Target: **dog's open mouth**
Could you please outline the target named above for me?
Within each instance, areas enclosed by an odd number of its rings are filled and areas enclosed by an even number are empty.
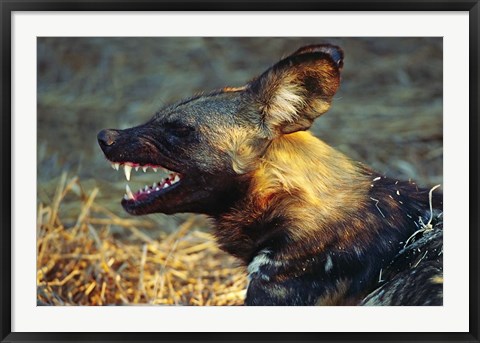
[[[118,170],[123,168],[127,181],[130,181],[131,177],[132,171],[152,172],[156,173],[155,180],[151,185],[147,185],[133,193],[128,184],[126,186],[126,192],[123,198],[122,203],[126,202],[130,206],[140,207],[144,204],[164,195],[177,187],[181,183],[182,177],[180,173],[166,169],[165,167],[159,165],[149,164],[145,164],[145,165],[133,162],[110,162],[113,169]]]

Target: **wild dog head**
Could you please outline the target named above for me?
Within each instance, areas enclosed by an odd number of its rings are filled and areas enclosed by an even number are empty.
[[[256,167],[272,140],[282,135],[309,129],[314,119],[327,111],[339,86],[341,69],[343,65],[343,51],[334,45],[312,45],[301,48],[277,63],[243,87],[223,89],[191,98],[160,110],[145,124],[124,130],[106,129],[98,133],[98,142],[106,157],[116,168],[123,167],[128,179],[132,169],[156,168],[167,170],[168,177],[157,181],[151,186],[133,193],[129,189],[121,203],[127,212],[137,215],[158,212],[164,213],[191,212],[215,214],[230,206],[244,191],[248,176]]]

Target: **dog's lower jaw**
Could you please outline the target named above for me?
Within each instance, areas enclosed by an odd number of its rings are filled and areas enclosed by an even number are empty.
[[[139,207],[135,199],[128,200],[124,198],[121,203],[125,211],[133,215],[142,215],[154,213],[161,213],[169,215],[179,213],[191,213],[202,214],[212,216],[227,212],[231,207],[240,197],[244,197],[245,187],[244,183],[241,179],[237,180],[216,176],[190,173],[177,183],[171,186],[172,190],[164,196],[152,197],[147,201],[143,200]]]

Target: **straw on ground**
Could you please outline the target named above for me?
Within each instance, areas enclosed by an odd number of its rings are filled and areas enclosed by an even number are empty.
[[[38,207],[37,248],[37,302],[41,305],[131,305],[135,304],[192,305],[241,305],[245,296],[246,280],[245,270],[239,266],[235,259],[219,250],[210,234],[199,229],[196,223],[199,217],[191,215],[177,230],[170,234],[155,231],[159,238],[151,234],[152,222],[144,219],[120,218],[96,202],[98,187],[85,191],[77,177],[68,178],[64,173],[58,182],[52,202],[48,204],[40,203]],[[62,211],[63,205],[76,208],[76,211]]]

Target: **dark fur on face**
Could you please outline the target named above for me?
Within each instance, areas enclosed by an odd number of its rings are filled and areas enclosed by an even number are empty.
[[[247,293],[246,305],[308,305],[359,304],[364,297],[382,285],[383,295],[372,295],[364,304],[416,304],[420,302],[398,291],[400,280],[411,280],[412,270],[423,265],[421,260],[415,267],[407,262],[410,252],[405,245],[419,242],[429,219],[438,216],[442,208],[442,196],[437,192],[430,195],[428,190],[418,188],[415,183],[391,180],[348,158],[313,136],[307,131],[315,119],[328,110],[340,83],[340,72],[343,65],[343,53],[340,48],[329,44],[303,47],[270,68],[245,86],[237,88],[228,88],[194,97],[163,109],[145,124],[125,130],[102,130],[98,136],[99,143],[108,160],[117,168],[123,165],[129,178],[131,168],[165,168],[169,177],[135,193],[128,190],[122,204],[126,211],[132,214],[192,212],[207,214],[216,222],[215,234],[221,248],[239,258],[248,268],[250,282]],[[442,279],[441,261],[428,270],[437,290]],[[442,298],[438,297],[424,303],[438,305]],[[441,236],[436,235],[434,241],[441,246]],[[420,277],[413,284],[424,287]],[[383,271],[384,277],[379,284],[379,276]]]

